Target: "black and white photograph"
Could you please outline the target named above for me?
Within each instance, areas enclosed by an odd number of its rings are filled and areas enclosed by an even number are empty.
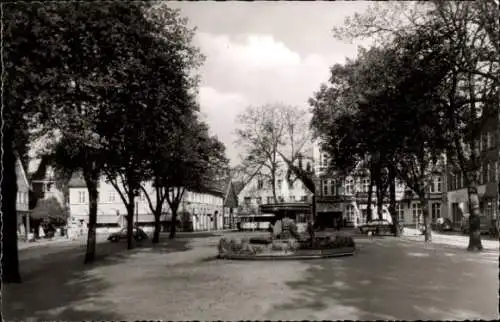
[[[441,1],[5,1],[0,4],[1,122],[1,315],[5,321],[265,321],[298,320],[307,321],[438,321],[499,320],[500,198],[500,8],[499,0]]]

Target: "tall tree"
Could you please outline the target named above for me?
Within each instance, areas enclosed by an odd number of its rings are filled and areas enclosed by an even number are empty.
[[[245,167],[249,167],[254,169],[263,167],[266,169],[262,173],[270,181],[275,202],[277,202],[276,182],[280,169],[279,147],[283,143],[286,126],[282,118],[282,113],[283,105],[277,104],[269,104],[260,106],[249,106],[242,114],[238,115],[237,120],[239,127],[236,133],[238,137],[236,143],[245,149],[243,163]]]
[[[376,35],[380,43],[387,45],[395,40],[415,33],[427,35],[424,39],[438,39],[441,45],[441,53],[445,49],[448,53],[448,74],[437,87],[442,91],[440,96],[442,109],[446,121],[443,125],[450,143],[447,148],[448,159],[458,171],[464,173],[468,192],[470,220],[470,228],[469,249],[482,249],[479,230],[479,209],[477,192],[478,176],[478,150],[475,143],[477,135],[481,132],[481,121],[480,110],[484,110],[483,114],[487,117],[493,106],[498,106],[498,72],[500,68],[498,50],[498,34],[500,34],[498,19],[500,10],[495,0],[480,2],[450,2],[434,1],[426,4],[402,5],[396,10],[390,10],[384,5],[380,5],[377,9],[362,15],[358,15],[346,20],[346,24],[337,30],[339,37],[356,38]],[[426,43],[428,51],[435,50],[436,41]],[[398,19],[388,19],[392,13]]]

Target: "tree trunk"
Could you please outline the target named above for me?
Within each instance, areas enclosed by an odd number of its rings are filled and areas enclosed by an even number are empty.
[[[422,212],[424,224],[425,234],[424,233],[425,238],[425,242],[432,242],[431,222],[429,216],[429,208],[428,210],[429,203],[427,198],[425,198],[425,193],[424,193],[420,195],[420,201],[422,209]]]
[[[276,170],[273,170],[273,173],[271,174],[272,180],[272,191],[275,204],[276,203],[278,203],[276,188]]]
[[[135,197],[132,192],[128,194],[129,201],[129,205],[127,205],[127,249],[133,249],[135,245],[134,246],[133,229],[134,223]]]
[[[13,148],[12,143],[14,139],[12,130],[8,129],[4,129],[2,137],[2,144],[3,148],[2,159],[2,163],[3,171],[1,171],[1,192],[2,200],[1,204],[2,216],[2,221],[0,221],[2,236],[2,255],[1,259],[2,273],[2,281],[6,283],[22,283],[19,268],[17,229],[17,213],[16,209],[17,187],[16,173],[15,169],[16,165],[16,159]]]
[[[96,240],[97,209],[98,198],[97,181],[98,183],[99,174],[93,168],[91,173],[85,173],[84,175],[89,195],[89,213],[88,232],[86,253],[84,261],[85,264],[93,262],[95,258]]]
[[[159,210],[157,209],[154,215],[155,217],[155,225],[154,232],[153,236],[152,243],[159,243],[159,238],[161,227],[160,216],[161,218],[161,207]]]
[[[377,200],[377,219],[382,219],[383,201],[383,197],[381,184],[380,180],[377,180],[376,190]]]
[[[374,181],[372,173],[370,170],[370,184],[368,192],[368,196],[367,213],[367,219],[366,221],[368,222],[372,220],[372,204],[373,186]]]
[[[400,235],[400,230],[398,214],[396,212],[396,177],[396,173],[395,169],[393,165],[389,165],[389,194],[390,200],[389,211],[392,219],[394,232],[394,236],[399,237]]]
[[[469,244],[467,250],[472,251],[476,249],[480,252],[483,248],[481,239],[480,224],[480,210],[478,197],[477,190],[475,186],[469,186],[467,190],[468,190],[469,205],[469,214],[470,212],[469,221]]]
[[[172,217],[172,223],[170,232],[169,237],[169,239],[174,239],[176,235],[176,228],[177,216],[178,204],[173,204],[171,205]]]

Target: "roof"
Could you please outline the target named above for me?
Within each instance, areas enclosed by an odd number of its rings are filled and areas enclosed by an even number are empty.
[[[16,167],[15,169],[16,173],[16,177],[18,190],[30,190],[31,188],[23,166],[21,161],[18,157],[16,160]]]
[[[87,186],[81,172],[76,172],[75,174],[74,172],[68,184],[68,187],[71,188],[86,188]]]
[[[58,200],[54,197],[50,197],[50,198],[38,200],[36,207],[31,211],[31,217],[36,219],[49,218],[60,218],[66,220],[67,218],[67,213],[63,207]]]

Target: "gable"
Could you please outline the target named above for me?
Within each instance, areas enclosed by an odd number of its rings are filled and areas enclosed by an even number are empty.
[[[30,188],[31,188],[21,161],[18,157],[16,160],[16,167],[15,169],[16,173],[16,177],[18,190],[25,190],[23,191],[30,190]]]

